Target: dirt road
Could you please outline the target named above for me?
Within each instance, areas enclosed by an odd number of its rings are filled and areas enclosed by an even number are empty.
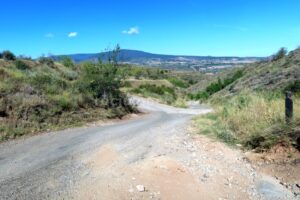
[[[97,200],[114,199],[161,199],[165,200],[234,199],[294,199],[292,194],[270,177],[259,175],[252,166],[244,160],[241,152],[229,148],[224,145],[201,136],[190,135],[189,122],[194,115],[206,113],[211,110],[194,105],[189,109],[178,109],[140,98],[135,98],[141,109],[148,113],[148,114],[125,121],[103,125],[97,125],[44,134],[20,140],[0,144],[0,199],[93,199]]]

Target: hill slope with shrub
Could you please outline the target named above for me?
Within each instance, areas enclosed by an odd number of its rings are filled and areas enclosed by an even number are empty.
[[[207,102],[215,108],[215,112],[204,117],[200,117],[195,120],[195,125],[199,130],[199,132],[211,135],[224,141],[231,144],[242,144],[245,148],[263,150],[268,149],[277,144],[282,144],[300,149],[300,87],[300,49],[296,49],[287,55],[274,56],[272,60],[253,64],[246,67],[225,72],[211,78],[197,91],[190,92],[190,98]],[[285,120],[285,93],[288,90],[293,92],[294,106],[294,118],[288,125]]]
[[[55,62],[48,58],[42,58],[36,61],[12,58],[0,60],[0,140],[5,140],[27,134],[31,134],[47,130],[71,126],[80,124],[94,120],[121,117],[136,110],[128,102],[127,97],[120,89],[124,76],[119,71],[121,70],[113,64],[100,64],[86,63],[79,65],[74,65],[68,61],[63,62],[65,65]]]
[[[294,84],[300,80],[300,49],[290,52],[288,55],[281,58],[265,62],[256,63],[245,68],[243,72],[244,73],[243,77],[242,77],[229,87],[225,89],[231,93],[236,93],[241,91],[247,88],[251,90],[283,90],[287,87],[289,87]],[[298,90],[293,92],[299,92]]]
[[[224,71],[220,73],[215,76],[208,76],[204,78],[200,82],[187,89],[192,96],[196,96],[198,93],[203,94],[203,92],[207,92],[214,97],[223,96],[230,96],[238,93],[246,89],[248,90],[255,91],[262,90],[281,91],[288,87],[293,90],[295,90],[295,87],[299,88],[300,72],[300,49],[295,49],[297,50],[291,52],[287,55],[280,58],[262,62],[260,62],[244,66],[244,67]]]

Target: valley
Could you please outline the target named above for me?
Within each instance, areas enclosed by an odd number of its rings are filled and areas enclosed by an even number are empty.
[[[154,54],[141,51],[132,50],[128,50],[124,49],[119,52],[118,56],[118,60],[121,64],[125,64],[139,66],[151,67],[164,69],[186,71],[194,71],[212,73],[219,71],[223,69],[241,66],[245,64],[252,63],[266,59],[267,58],[255,57],[224,57],[202,56],[182,56],[170,55]],[[83,54],[61,55],[69,57],[77,63],[88,61],[97,62],[100,58],[103,62],[107,62],[109,57],[113,52],[109,51],[107,52],[92,54]],[[59,60],[59,56],[52,56],[55,60]]]

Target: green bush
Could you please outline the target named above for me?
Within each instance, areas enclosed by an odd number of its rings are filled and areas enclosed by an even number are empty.
[[[295,94],[298,95],[300,95],[300,81],[298,80],[296,80],[296,81],[288,85],[284,90],[285,91],[290,91]]]
[[[209,98],[209,94],[206,92],[199,92],[196,94],[188,94],[188,98],[192,100],[207,100]]]
[[[25,70],[30,69],[29,65],[24,62],[24,61],[18,59],[18,60],[15,61],[15,65],[17,69],[21,70]]]
[[[163,86],[159,86],[148,84],[144,84],[146,85],[142,85],[137,88],[131,90],[131,92],[138,94],[140,94],[145,97],[152,97],[157,99],[164,103],[170,104],[170,105],[175,103],[177,99],[177,96],[175,91],[174,88],[169,87],[162,85]]]
[[[16,56],[11,52],[7,50],[2,52],[2,57],[4,60],[11,61],[16,60]]]
[[[281,49],[274,55],[273,56],[272,60],[275,61],[279,60],[283,58],[287,55],[287,49],[282,47],[283,48],[279,48]]]
[[[42,64],[44,64],[48,66],[53,68],[54,66],[54,60],[51,58],[45,57],[41,57],[41,59],[40,57],[38,61]]]
[[[171,95],[176,96],[175,91],[173,88],[167,87],[163,85],[161,86],[152,85],[148,84],[144,84],[146,85],[142,85],[138,88],[134,89],[135,92],[136,90],[138,94],[139,92],[140,91],[145,90],[145,91],[153,93],[160,95],[164,95],[166,93],[173,94]]]
[[[63,90],[67,89],[67,82],[64,80],[51,74],[39,73],[32,76],[30,81],[33,86],[38,89],[48,94],[56,94]]]
[[[67,111],[74,110],[72,109],[78,107],[75,105],[76,103],[72,97],[70,96],[73,96],[69,93],[64,92],[63,94],[52,96],[50,97],[51,99],[54,103],[55,104],[63,111]]]
[[[120,68],[113,64],[105,64],[97,63],[99,64],[87,63],[83,64],[81,69],[82,71],[82,77],[78,80],[76,84],[79,92],[83,94],[91,94],[96,101],[96,106],[100,106],[106,108],[114,108],[121,107],[128,112],[132,112],[135,108],[128,103],[128,99],[126,95],[121,92],[120,88],[122,84],[122,80],[123,76],[119,75]]]
[[[64,66],[69,68],[73,68],[75,65],[73,61],[70,57],[64,56],[63,55],[60,59],[60,61]]]
[[[188,88],[189,86],[189,84],[184,81],[179,79],[175,77],[174,77],[167,78],[169,79],[167,80],[175,86],[181,88]]]
[[[270,135],[262,135],[258,134],[256,135],[251,135],[249,139],[244,142],[244,146],[248,149],[254,149],[262,151],[268,149],[269,149],[273,146],[279,141],[277,137],[274,135],[268,134]]]
[[[222,81],[219,77],[218,82],[210,84],[206,89],[206,92],[210,95],[211,95],[220,91],[237,80],[243,76],[243,72],[241,70],[237,70],[239,71],[235,72],[233,76],[228,78],[226,78]]]
[[[214,82],[210,84],[210,85],[206,87],[205,91],[202,91],[196,94],[189,94],[188,97],[194,100],[206,100],[212,95],[220,91],[229,85],[233,83],[237,80],[241,78],[243,76],[243,72],[242,70],[238,70],[230,77],[223,80],[222,80],[219,78],[217,82]]]
[[[190,85],[193,85],[197,83],[198,82],[192,79],[189,79],[188,82]]]
[[[113,95],[113,96],[119,93],[120,93],[119,89],[121,85],[121,81],[117,75],[117,67],[114,66],[110,64],[101,64],[85,63],[82,68],[83,74],[82,78],[78,81],[80,91],[83,92],[87,91],[93,94],[94,98],[100,99],[103,98],[108,98],[109,95]]]

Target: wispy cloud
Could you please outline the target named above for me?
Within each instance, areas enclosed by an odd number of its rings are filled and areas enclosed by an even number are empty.
[[[52,33],[49,33],[45,34],[45,37],[48,38],[53,38],[54,36],[54,34]]]
[[[214,27],[217,28],[230,29],[239,31],[244,32],[248,31],[248,28],[239,26],[224,25],[219,24],[215,24]]]
[[[70,32],[68,35],[69,38],[76,37],[77,37],[78,33],[76,32]]]
[[[137,27],[132,27],[127,30],[123,30],[122,32],[123,34],[132,35],[136,35],[140,33],[139,28]]]

